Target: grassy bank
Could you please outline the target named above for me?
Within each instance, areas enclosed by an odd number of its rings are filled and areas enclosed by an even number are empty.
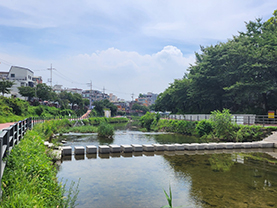
[[[7,165],[2,180],[3,197],[0,203],[1,207],[65,207],[66,205],[71,203],[72,207],[74,207],[74,199],[64,198],[64,188],[58,182],[56,177],[57,171],[56,167],[53,165],[52,160],[48,153],[49,150],[44,146],[43,142],[45,138],[40,132],[35,129],[31,131],[28,131],[23,140],[17,145],[13,149],[7,160]]]

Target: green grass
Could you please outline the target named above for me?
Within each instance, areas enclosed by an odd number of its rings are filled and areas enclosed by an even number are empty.
[[[71,205],[68,207],[73,207],[76,200],[76,196],[79,192],[75,188],[71,188],[71,193],[67,193],[68,197],[64,197],[66,192],[63,186],[58,182],[56,177],[57,171],[56,167],[53,165],[52,160],[48,151],[52,151],[46,148],[43,143],[45,137],[42,131],[31,130],[26,133],[23,140],[17,145],[13,149],[7,159],[7,163],[2,180],[2,187],[3,193],[2,200],[0,203],[1,207],[65,207],[66,204]],[[42,130],[41,128],[37,128],[37,130]]]
[[[78,133],[96,133],[98,128],[94,126],[76,126],[74,127],[69,128],[65,128],[60,132],[63,133],[67,133],[71,132]]]
[[[15,146],[7,160],[7,166],[5,169],[4,175],[2,179],[3,192],[3,196],[1,204],[2,207],[57,207],[57,204],[61,206],[63,202],[62,187],[57,181],[56,177],[57,169],[52,165],[51,158],[47,156],[46,152],[47,152],[42,139],[37,132],[29,131],[19,145]]]

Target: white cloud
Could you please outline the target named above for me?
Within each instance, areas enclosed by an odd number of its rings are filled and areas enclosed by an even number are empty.
[[[148,92],[160,93],[175,79],[182,78],[190,63],[194,62],[194,56],[184,57],[181,51],[177,48],[173,46],[166,46],[160,51],[154,54],[142,55],[136,52],[121,51],[114,48],[110,48],[106,50],[97,52],[90,55],[86,54],[80,54],[76,56],[68,57],[60,62],[56,67],[59,72],[79,83],[87,83],[92,80],[93,85],[99,89],[103,87],[123,98],[130,99],[130,94],[134,92],[137,96],[140,92]],[[69,84],[60,79],[59,84],[63,83],[67,86]],[[116,92],[128,93],[126,94],[120,94]],[[55,78],[53,78],[54,82],[55,84]]]

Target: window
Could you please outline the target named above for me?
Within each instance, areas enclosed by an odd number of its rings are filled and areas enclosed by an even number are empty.
[[[11,77],[15,77],[15,74],[11,74]]]

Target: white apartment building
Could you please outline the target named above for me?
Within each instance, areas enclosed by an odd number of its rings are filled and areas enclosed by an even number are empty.
[[[7,79],[14,82],[14,84],[11,89],[11,95],[13,95],[19,98],[24,98],[19,93],[18,87],[23,86],[27,86],[34,87],[34,83],[33,79],[34,73],[30,69],[22,67],[15,66],[11,66],[9,73],[8,71]]]

